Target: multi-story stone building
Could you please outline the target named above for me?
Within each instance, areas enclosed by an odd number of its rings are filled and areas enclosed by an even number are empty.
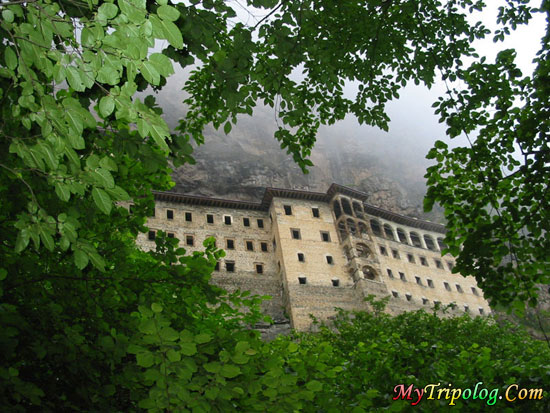
[[[229,290],[237,288],[272,297],[264,306],[264,310],[277,321],[289,319],[292,327],[298,330],[307,330],[311,324],[310,314],[323,320],[335,314],[335,307],[352,310],[369,309],[364,298],[371,294],[380,297],[391,297],[386,310],[393,314],[421,308],[429,309],[439,302],[442,306],[452,303],[457,304],[453,313],[469,312],[473,315],[489,314],[490,308],[474,278],[452,273],[453,257],[441,255],[445,230],[442,225],[397,214],[366,204],[366,194],[333,183],[326,193],[271,188],[267,188],[261,203],[226,200],[168,192],[156,192],[156,212],[148,223],[150,233],[140,235],[137,242],[145,249],[153,248],[156,231],[161,230],[177,238],[188,251],[200,250],[205,239],[214,235],[218,247],[226,250],[226,255],[213,272],[213,282]]]

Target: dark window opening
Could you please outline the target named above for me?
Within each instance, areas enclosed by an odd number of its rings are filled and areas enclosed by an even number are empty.
[[[284,206],[285,215],[292,215],[292,209],[290,205],[284,205],[283,208]]]
[[[190,212],[186,212],[185,215],[185,221],[190,222],[192,222],[192,213]]]
[[[389,277],[390,278],[394,278],[393,274],[391,269],[387,269],[387,273]]]
[[[463,289],[462,288],[459,284],[455,284],[456,289],[459,293],[463,293]]]
[[[243,224],[245,227],[249,227],[250,226],[250,222],[249,218],[243,218]]]
[[[484,309],[483,308],[479,308],[479,312],[482,316],[484,313]]]
[[[415,277],[416,282],[418,285],[422,285],[422,281],[420,277],[416,276]]]
[[[149,231],[148,234],[148,240],[152,241],[155,240],[156,236],[156,232],[154,231]]]
[[[421,248],[422,246],[419,235],[417,233],[413,232],[410,233],[410,238],[413,245],[413,246]]]
[[[234,248],[234,240],[230,239],[227,239],[226,241],[226,245],[227,249],[229,249],[233,250]]]
[[[415,263],[415,260],[413,255],[411,254],[407,254],[408,261],[411,263]]]
[[[449,283],[445,282],[444,281],[444,286],[447,291],[451,291],[451,287],[450,287]]]
[[[384,224],[383,229],[384,227],[384,232],[386,237],[391,240],[395,240],[393,231],[390,225],[386,224]]]
[[[235,263],[233,262],[226,262],[226,268],[227,272],[234,272],[235,270]]]
[[[381,254],[386,256],[388,255],[387,252],[386,248],[382,246],[380,246],[380,252]]]
[[[328,264],[333,264],[333,257],[331,256],[326,256],[326,260]]]
[[[319,218],[320,216],[319,209],[317,208],[312,208],[312,213],[314,218]]]
[[[261,251],[263,252],[267,252],[268,250],[268,244],[265,242],[261,242]]]
[[[168,238],[174,238],[175,236],[175,234],[171,232],[168,232],[167,234]]]
[[[394,259],[400,259],[400,256],[398,251],[396,250],[392,250],[392,255]]]
[[[333,203],[333,208],[335,216],[338,219],[341,215],[342,213],[340,205],[338,201],[336,199]]]
[[[300,230],[298,229],[291,229],[291,234],[293,239],[301,239]]]
[[[216,264],[214,270],[215,271],[219,271],[219,262],[216,262]]]
[[[299,263],[300,262],[304,262],[305,260],[304,254],[302,253],[298,253],[297,255]]]
[[[404,281],[405,282],[407,281],[406,278],[405,274],[403,272],[399,272],[400,280]]]
[[[398,292],[396,291],[392,291],[392,294],[394,298],[398,298],[399,296]]]
[[[427,235],[424,235],[424,239],[427,249],[435,251],[436,249],[435,244],[433,238]]]
[[[264,224],[263,219],[257,219],[257,224],[258,228],[264,228]]]
[[[353,214],[351,207],[351,205],[347,199],[343,198],[341,198],[341,202],[344,213],[352,216]]]
[[[434,288],[434,285],[432,280],[431,279],[427,279],[427,283],[429,287]]]
[[[440,260],[434,259],[435,263],[437,268],[442,269],[443,269],[443,266]]]
[[[195,245],[194,244],[194,240],[193,236],[188,236],[190,235],[186,236],[186,245],[191,246]]]
[[[452,272],[454,268],[454,264],[452,262],[448,262],[447,264],[450,271]]]
[[[382,236],[381,229],[379,222],[376,220],[372,219],[371,221],[370,219],[370,225],[373,232],[375,236]]]
[[[214,216],[212,214],[208,214],[206,215],[207,221],[207,223],[211,224],[214,223]]]
[[[425,257],[420,257],[420,261],[423,266],[428,266],[428,263]]]
[[[156,208],[154,207],[153,206],[152,213],[151,217],[155,217],[156,215]]]
[[[254,251],[254,249],[253,242],[251,241],[246,241],[246,249],[249,251]]]
[[[331,280],[332,282],[333,287],[338,287],[339,285],[339,279],[333,279]]]
[[[224,223],[227,225],[231,225],[232,223],[231,216],[224,216]]]
[[[273,250],[276,251],[276,245],[277,247],[276,241],[274,238],[272,242]]]
[[[168,210],[167,209],[166,214],[167,219],[172,220],[174,217],[174,211],[172,210]]]
[[[303,276],[299,277],[298,276],[299,284],[304,285],[307,283],[307,277]]]
[[[429,302],[429,300],[425,298],[422,298],[422,301],[423,305],[427,305]]]
[[[398,237],[400,242],[408,245],[408,243],[406,235],[404,231],[400,228],[398,228],[397,231]]]
[[[330,242],[330,236],[329,232],[326,232],[322,231],[321,233],[321,237],[322,241],[326,242]]]
[[[263,274],[263,265],[261,264],[256,264],[256,273],[259,274]]]
[[[410,294],[406,294],[406,297],[407,301],[411,301],[412,299],[412,295]]]
[[[464,310],[465,312],[469,312],[470,310],[468,305],[464,305]]]
[[[477,296],[478,294],[479,296],[477,289],[473,287],[471,287],[472,293]]]

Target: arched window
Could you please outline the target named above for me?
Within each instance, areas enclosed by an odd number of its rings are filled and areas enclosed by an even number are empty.
[[[384,232],[386,237],[391,240],[395,240],[393,230],[389,224],[384,224],[383,229],[384,227]]]
[[[354,220],[350,219],[347,219],[346,222],[348,230],[351,235],[356,235],[356,226]]]
[[[339,200],[334,200],[333,204],[333,208],[336,218],[338,218],[340,217],[342,213],[340,205],[341,204],[337,201]]]
[[[364,266],[362,269],[363,274],[365,278],[366,279],[370,280],[374,280],[377,279],[377,276],[376,272],[372,267],[368,266]]]
[[[444,243],[443,238],[439,237],[441,238],[437,238],[437,241],[440,249],[442,250],[447,248],[447,246],[445,242]]]
[[[366,234],[368,233],[366,225],[362,222],[358,222],[358,229],[360,234]]]
[[[353,204],[353,209],[355,213],[355,216],[359,218],[363,218],[363,213],[362,208],[360,203],[356,201],[354,201]]]
[[[422,246],[419,235],[415,232],[410,232],[410,236],[413,246],[418,247],[422,247]]]
[[[400,242],[406,244],[408,244],[407,238],[405,233],[403,229],[399,228],[397,228],[397,232],[399,239]]]
[[[361,257],[365,258],[370,256],[371,254],[371,252],[367,245],[366,245],[362,243],[358,243],[356,246],[357,252],[358,252],[358,256]]]
[[[347,233],[345,224],[343,221],[340,221],[339,225],[338,223],[338,230],[342,241],[347,238]]]
[[[377,220],[373,219],[370,220],[370,225],[372,230],[374,234],[378,236],[382,236],[380,224]]]
[[[350,203],[347,199],[343,198],[341,198],[342,207],[344,212],[344,214],[350,215],[354,215],[353,214]]]
[[[428,235],[424,235],[424,239],[426,246],[429,250],[431,250],[435,251],[436,249],[434,241],[432,237]]]

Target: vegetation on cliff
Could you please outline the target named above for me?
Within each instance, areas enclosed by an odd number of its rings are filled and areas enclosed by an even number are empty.
[[[216,259],[224,254],[206,242],[205,253],[187,256],[174,239],[159,237],[157,252],[146,253],[135,248],[134,239],[153,210],[152,189],[170,189],[170,166],[193,161],[190,141],[203,142],[203,126],[210,123],[229,132],[238,114],[251,113],[258,100],[276,109],[282,126],[274,135],[305,171],[319,124],[330,124],[353,112],[361,122],[387,128],[384,106],[409,82],[432,85],[440,71],[445,78],[465,80],[470,89],[451,94],[437,106],[452,135],[482,129],[472,149],[450,150],[438,142],[431,154],[439,163],[427,173],[432,186],[427,207],[437,200],[449,211],[449,248],[458,258],[460,272],[474,275],[495,302],[535,300],[533,283],[547,281],[548,269],[547,113],[548,35],[545,40],[534,76],[524,78],[513,65],[513,52],[502,52],[494,65],[478,60],[469,42],[489,34],[481,23],[468,24],[468,13],[483,6],[479,0],[390,2],[386,1],[358,2],[248,0],[247,5],[267,10],[267,16],[250,27],[237,21],[231,4],[220,0],[208,0],[170,5],[164,0],[79,1],[19,0],[0,3],[0,119],[0,300],[1,406],[10,411],[136,411],[284,411],[333,407],[330,384],[349,366],[340,364],[345,355],[331,356],[337,337],[328,332],[296,342],[262,343],[254,332],[244,327],[260,320],[256,299],[240,293],[227,295],[207,283]],[[458,356],[460,370],[479,355],[479,363],[502,365],[508,380],[522,380],[528,385],[547,382],[548,366],[531,364],[546,353],[526,338],[524,355],[500,350],[512,348],[514,338],[481,321],[456,320],[466,332],[473,322],[495,340],[468,344]],[[149,87],[162,88],[175,63],[185,66],[196,65],[186,86],[190,110],[172,135],[152,97],[139,101],[134,94]],[[510,1],[501,9],[502,30],[494,34],[497,41],[518,24],[528,23],[531,10],[524,0]],[[370,410],[368,402],[392,393],[382,388],[363,395],[355,411]],[[482,371],[465,370],[462,385],[472,373],[499,383],[501,377],[488,367]],[[344,96],[342,86],[346,79],[360,83],[355,102]],[[447,366],[422,380],[446,379],[451,370]],[[517,144],[524,153],[524,163],[517,164],[510,151]],[[404,325],[418,326],[421,314],[402,318]],[[418,368],[431,369],[435,360],[420,357]],[[135,204],[132,215],[118,203],[132,199]],[[404,363],[390,368],[416,377]],[[378,381],[393,387],[399,374]],[[511,166],[510,176],[500,174],[500,166]],[[469,69],[461,63],[466,57],[476,61]],[[303,69],[303,78],[297,82],[291,74]],[[252,307],[246,314],[236,310],[240,304]],[[511,253],[514,260],[510,265],[499,265]],[[548,14],[550,4],[544,0],[540,10]],[[293,352],[305,352],[298,359],[287,356]],[[357,363],[371,362],[358,353]],[[316,354],[328,359],[314,364]],[[385,331],[393,346],[393,333]],[[420,341],[418,354],[426,354]]]

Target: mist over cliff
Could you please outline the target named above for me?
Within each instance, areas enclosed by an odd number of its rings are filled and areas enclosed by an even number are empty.
[[[349,117],[333,126],[321,128],[311,158],[314,165],[306,176],[273,137],[277,126],[274,110],[263,106],[255,107],[253,116],[241,115],[229,135],[210,126],[205,132],[205,144],[195,148],[196,165],[185,165],[175,170],[173,176],[177,185],[173,190],[186,193],[232,199],[260,201],[266,187],[277,187],[324,192],[333,182],[368,193],[370,204],[415,217],[441,221],[441,211],[428,214],[422,213],[422,200],[426,190],[423,176],[428,165],[425,155],[435,140],[444,136],[444,130],[437,127],[437,122],[431,113],[430,105],[434,93],[422,96],[423,91],[414,91],[388,108],[392,122],[388,133],[375,128],[360,126],[354,118]],[[170,83],[156,97],[165,114],[165,118],[171,127],[177,126],[177,122],[185,113],[182,88],[186,75],[180,72],[170,79]]]

